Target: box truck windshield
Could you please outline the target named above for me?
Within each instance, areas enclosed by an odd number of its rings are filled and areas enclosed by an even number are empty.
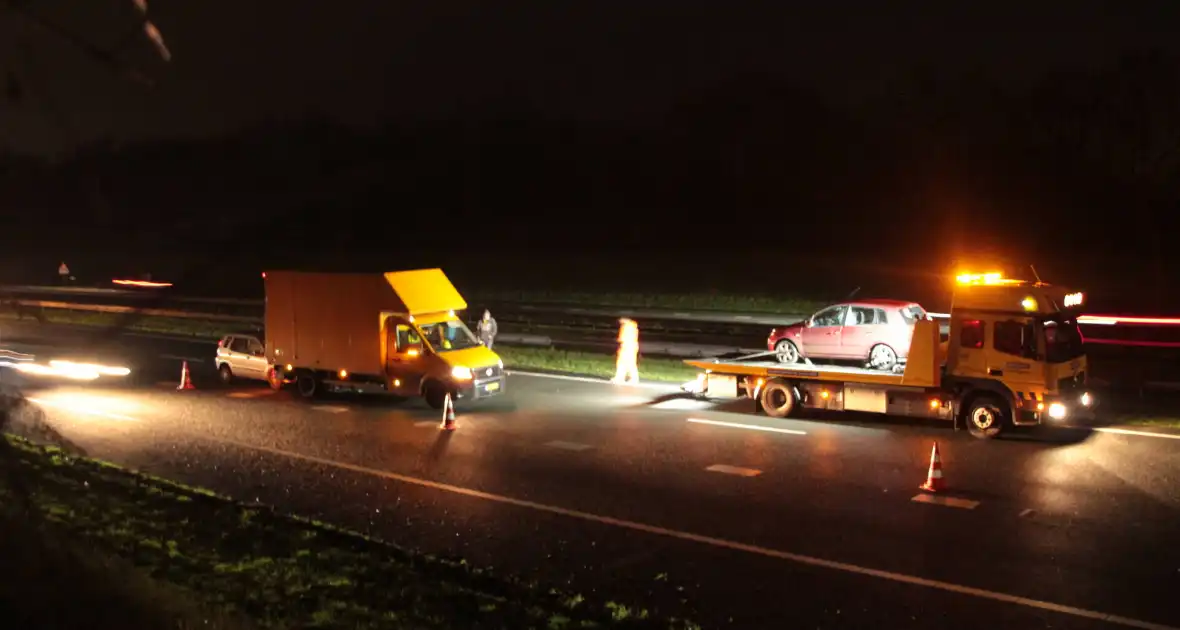
[[[442,322],[418,325],[420,330],[435,351],[442,352],[472,348],[481,345],[478,340],[462,321],[456,320],[450,320]]]

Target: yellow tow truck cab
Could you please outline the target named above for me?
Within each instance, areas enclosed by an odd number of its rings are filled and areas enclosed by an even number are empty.
[[[685,363],[704,371],[685,390],[707,397],[749,397],[771,417],[785,417],[797,407],[868,412],[949,420],[979,437],[997,437],[1008,427],[1061,421],[1090,412],[1095,400],[1086,389],[1087,362],[1077,317],[1085,296],[1043,283],[1009,279],[998,273],[958,275],[952,300],[948,334],[943,342],[940,323],[929,319],[915,322],[908,361],[900,372],[826,365],[784,366],[767,353],[729,360],[689,360]]]
[[[272,388],[293,382],[300,395],[310,398],[325,390],[364,393],[381,393],[404,397],[423,396],[430,406],[441,409],[447,394],[458,400],[479,400],[500,395],[506,390],[506,379],[501,358],[481,343],[457,315],[468,305],[440,268],[375,274],[315,273],[288,271],[268,271],[263,274],[266,291],[266,356],[270,366]]]

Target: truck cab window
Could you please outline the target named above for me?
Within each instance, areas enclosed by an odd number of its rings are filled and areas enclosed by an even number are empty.
[[[421,350],[422,342],[416,331],[406,324],[398,324],[396,328],[396,351],[399,353],[404,353],[411,349]]]
[[[481,345],[475,335],[460,321],[456,320],[420,325],[422,332],[435,350],[442,352],[471,348]]]
[[[1035,332],[1035,328],[1032,322],[1024,322],[1009,320],[994,323],[994,335],[993,348],[1001,352],[1030,359],[1039,359]]]
[[[982,349],[984,344],[984,324],[979,320],[963,320],[960,324],[960,347],[967,349]]]

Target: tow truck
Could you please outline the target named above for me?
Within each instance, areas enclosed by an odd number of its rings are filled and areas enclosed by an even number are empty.
[[[768,352],[730,359],[693,359],[684,362],[703,371],[685,390],[702,398],[751,398],[755,408],[774,418],[785,418],[799,407],[838,411],[852,411],[946,420],[980,438],[995,438],[1011,427],[1063,422],[1074,417],[1091,414],[1096,399],[1086,388],[1088,364],[1077,319],[1085,295],[1041,282],[1006,278],[1000,273],[962,274],[956,277],[949,317],[949,334],[943,342],[939,323],[930,318],[916,321],[906,365],[894,372],[828,365],[784,366]]]

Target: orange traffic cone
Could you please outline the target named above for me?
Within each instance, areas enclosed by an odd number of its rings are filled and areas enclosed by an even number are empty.
[[[927,479],[920,489],[930,492],[937,492],[945,489],[945,483],[942,470],[942,465],[938,445],[936,441],[933,446]]]
[[[180,383],[177,388],[177,390],[187,390],[196,389],[192,382],[191,376],[186,360],[182,364],[182,369]]]
[[[447,393],[444,400],[443,419],[440,429],[445,430],[455,430],[457,427],[455,423],[455,413],[451,395]]]

